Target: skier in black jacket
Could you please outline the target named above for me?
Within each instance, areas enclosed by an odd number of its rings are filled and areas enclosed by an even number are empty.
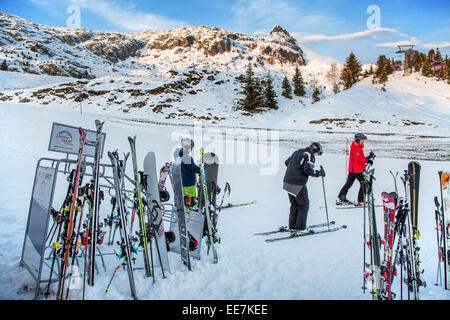
[[[309,199],[306,184],[310,175],[311,176],[318,177],[325,176],[325,172],[322,166],[321,166],[320,170],[314,170],[315,156],[322,155],[323,151],[320,143],[314,142],[309,147],[295,151],[285,162],[287,168],[285,174],[283,182],[283,188],[288,192],[288,196],[291,204],[289,218],[289,229],[304,232],[310,232],[306,227],[307,216],[309,208]]]

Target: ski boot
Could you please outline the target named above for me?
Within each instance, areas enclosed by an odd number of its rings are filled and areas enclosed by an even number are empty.
[[[353,205],[354,203],[348,200],[345,196],[343,196],[339,197],[336,201],[336,205],[339,206],[346,206]]]

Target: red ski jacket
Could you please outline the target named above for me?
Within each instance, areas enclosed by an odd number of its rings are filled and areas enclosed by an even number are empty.
[[[357,173],[361,173],[364,168],[365,171],[366,167],[366,163],[368,160],[368,158],[364,156],[364,152],[363,151],[364,145],[359,143],[355,140],[352,144],[350,149],[349,166],[348,168],[349,172]]]

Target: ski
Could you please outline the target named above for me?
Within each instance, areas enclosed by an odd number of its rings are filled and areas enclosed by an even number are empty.
[[[238,207],[254,204],[256,203],[256,200],[252,201],[243,203],[233,204],[234,203],[229,203],[220,207],[220,209],[224,209]]]
[[[434,214],[435,212],[435,224],[437,244],[438,256],[438,265],[435,286],[442,285],[441,265],[445,260],[444,253],[443,236],[444,232],[443,227],[443,213],[442,215],[443,208],[440,204],[437,195],[434,199],[436,208]]]
[[[392,280],[394,275],[393,272],[392,257],[394,237],[395,235],[395,216],[397,204],[397,195],[395,192],[389,193],[383,192],[382,195],[384,218],[384,254],[381,273],[383,277],[385,286],[383,289],[383,293],[387,300],[392,300],[391,288]]]
[[[214,225],[213,218],[213,214],[211,211],[211,207],[208,194],[207,186],[207,182],[205,172],[204,150],[203,147],[200,151],[201,158],[200,171],[200,187],[204,205],[207,225],[207,240],[206,238],[208,249],[208,253],[210,247],[212,249],[213,257],[213,263],[218,263],[218,257],[216,249],[214,245],[217,242],[215,234],[216,232]]]
[[[300,232],[294,232],[287,236],[280,237],[276,238],[267,239],[264,241],[269,242],[273,242],[291,239],[302,237],[306,236],[319,234],[324,233],[328,233],[337,231],[342,229],[346,229],[347,227],[346,225],[342,225],[342,226],[330,228],[329,229],[317,230],[311,230],[307,232],[302,233]]]
[[[217,212],[217,205],[216,200],[218,192],[220,192],[220,189],[217,184],[218,171],[219,165],[219,160],[216,154],[211,152],[205,153],[202,158],[204,164],[205,178],[207,189],[209,207],[211,220],[213,225],[213,239],[217,230],[218,215]],[[203,236],[207,234],[207,223],[204,224]],[[205,202],[201,201],[201,206],[203,206]],[[210,248],[208,245],[208,250]],[[200,198],[203,199],[203,197]]]
[[[171,167],[170,173],[171,177],[172,185],[174,193],[174,203],[176,210],[177,216],[177,220],[179,232],[179,237],[181,258],[182,262],[187,266],[188,270],[191,270],[190,256],[189,247],[189,242],[187,230],[186,220],[184,208],[184,200],[182,188],[181,173],[181,158],[176,158],[174,163]]]
[[[122,193],[122,178],[124,175],[124,167],[120,163],[119,156],[117,151],[112,152],[108,152],[108,157],[109,157],[113,167],[113,172],[115,195],[116,200],[117,204],[117,208],[119,217],[119,225],[121,240],[120,244],[121,252],[120,257],[125,256],[125,261],[124,263],[127,267],[128,274],[131,293],[134,299],[138,299],[137,298],[135,283],[132,263],[134,259],[132,258],[131,253],[131,245],[129,236],[126,227],[126,212],[123,194]]]
[[[144,175],[145,179],[144,188],[144,194],[146,194],[148,215],[151,228],[150,236],[154,236],[158,256],[161,267],[163,278],[165,278],[165,271],[170,272],[170,269],[167,251],[165,230],[163,218],[163,210],[161,206],[161,193],[158,184],[155,153],[151,151],[152,152],[147,153],[144,159]]]
[[[100,206],[99,170],[101,151],[102,128],[104,123],[99,121],[100,120],[95,120],[96,130],[96,137],[94,159],[93,175],[91,193],[90,197],[91,203],[91,209],[89,223],[89,229],[85,232],[88,237],[86,240],[89,244],[88,271],[88,279],[87,283],[91,286],[95,285],[94,284],[96,245],[97,245],[97,239],[99,235],[99,204]],[[89,237],[91,240],[89,243]],[[89,231],[91,234],[90,236]]]
[[[364,260],[365,270],[365,276],[367,279],[372,281],[372,288],[371,292],[373,300],[378,300],[382,299],[381,276],[381,266],[380,245],[381,241],[380,236],[377,230],[377,225],[374,205],[373,188],[374,175],[375,169],[372,169],[368,172],[363,170],[364,184],[364,198],[367,205],[368,234],[367,234],[364,226],[365,244],[369,247],[370,255],[370,264],[367,264]],[[364,216],[366,211],[364,210]],[[366,219],[365,215],[364,219]]]
[[[170,168],[170,163],[166,162],[160,171],[160,176],[158,182],[158,188],[160,195],[160,201],[162,202],[166,202],[170,200],[170,195],[165,186],[166,180],[169,174]]]
[[[139,235],[143,249],[143,256],[144,260],[145,272],[147,277],[152,277],[151,265],[149,255],[149,248],[147,230],[145,221],[144,208],[141,190],[141,184],[138,167],[137,161],[136,146],[136,136],[133,137],[128,137],[129,145],[130,143],[131,155],[133,164],[133,168],[135,183],[135,199],[137,207],[138,216],[139,216],[140,233]]]
[[[350,203],[352,204],[336,204],[335,208],[338,209],[351,209],[364,208],[364,205],[358,205],[352,202]],[[384,205],[380,204],[375,204],[374,207],[381,207]],[[323,209],[325,207],[321,206],[320,205],[319,209]]]
[[[418,207],[419,191],[420,175],[420,171],[421,167],[419,163],[413,161],[408,164],[410,199],[410,205],[412,225],[414,235],[418,238],[419,234],[418,227]]]
[[[442,225],[444,239],[443,244],[443,250],[444,272],[444,282],[446,290],[450,290],[450,182],[450,172],[439,172],[440,179],[441,199],[442,213],[442,217],[443,227]]]
[[[83,128],[79,128],[79,133],[80,137],[79,142],[79,147],[77,159],[77,163],[72,195],[71,196],[70,209],[69,209],[66,223],[66,227],[64,231],[62,238],[64,242],[63,253],[59,277],[58,286],[56,297],[57,300],[61,300],[63,296],[66,275],[69,258],[73,249],[73,232],[75,225],[75,218],[78,195],[80,187],[80,176],[82,164],[83,155],[83,151],[86,139],[86,132]]]
[[[277,230],[276,230],[265,232],[256,233],[253,235],[268,235],[276,233],[284,232],[288,232],[291,230],[287,227],[289,226],[282,226]],[[324,227],[335,224],[335,221],[330,221],[330,223],[323,223],[307,226],[307,228],[311,229],[313,228]]]
[[[426,287],[425,281],[422,275],[424,271],[420,271],[420,267],[421,263],[419,255],[420,249],[419,243],[419,239],[421,235],[419,230],[418,221],[418,215],[419,211],[418,208],[419,192],[420,178],[421,166],[418,162],[410,161],[408,165],[409,182],[411,219],[412,235],[413,250],[414,257],[416,275],[415,273],[414,277],[416,278],[417,286],[417,292],[419,291],[419,287],[423,286]]]

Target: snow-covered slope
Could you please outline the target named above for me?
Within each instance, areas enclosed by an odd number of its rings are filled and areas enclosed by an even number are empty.
[[[277,130],[282,145],[295,146],[317,140],[324,142],[328,152],[339,153],[344,152],[346,138],[351,139],[356,131],[366,132],[380,155],[389,156],[394,150],[394,157],[406,158],[449,160],[450,156],[447,151],[450,144],[450,92],[446,83],[414,75],[405,78],[399,73],[392,75],[386,86],[373,85],[370,78],[364,79],[351,89],[337,94],[325,94],[318,103],[312,104],[309,97],[288,99],[282,97],[280,84],[275,86],[278,97],[279,110],[244,116],[234,108],[242,86],[232,73],[188,68],[185,72],[151,78],[137,75],[132,77],[111,75],[91,80],[80,80],[46,76],[40,80],[41,76],[10,72],[0,72],[0,77],[9,83],[0,93],[0,100],[5,102],[38,104],[59,109],[80,109],[80,93],[82,111],[91,113],[153,124],[171,124],[175,123],[192,126],[198,121],[207,126],[218,126],[224,128],[255,128]],[[281,84],[281,76],[273,75],[276,80]]]
[[[322,157],[318,157],[316,166],[323,165],[327,173],[325,179],[329,216],[337,225],[346,224],[348,228],[334,233],[318,235],[269,244],[252,233],[271,230],[287,223],[290,202],[281,187],[285,160],[294,148],[265,149],[264,144],[255,144],[248,142],[243,152],[249,160],[255,151],[261,156],[268,152],[273,156],[275,170],[267,175],[260,174],[269,164],[260,158],[254,164],[250,161],[238,162],[225,161],[224,152],[216,149],[223,162],[219,169],[219,183],[221,187],[228,181],[231,185],[231,197],[225,200],[235,203],[257,200],[255,205],[223,210],[220,215],[218,226],[221,238],[218,264],[213,264],[204,245],[200,262],[194,259],[192,272],[187,271],[178,254],[169,253],[172,272],[163,280],[156,268],[156,283],[145,277],[142,269],[135,271],[138,298],[143,299],[288,299],[370,299],[370,293],[362,293],[363,233],[363,219],[361,210],[336,210],[332,204],[345,179],[345,155],[331,154],[326,150]],[[180,141],[175,136],[189,134],[184,126],[160,126],[124,121],[115,115],[80,113],[76,110],[51,106],[44,108],[31,104],[2,103],[0,107],[0,148],[2,152],[2,164],[0,168],[0,265],[0,299],[33,299],[34,281],[26,270],[18,267],[21,255],[29,202],[37,160],[42,157],[60,158],[64,155],[47,151],[52,121],[93,129],[96,117],[106,121],[104,128],[106,135],[105,151],[119,149],[120,153],[129,151],[127,136],[137,135],[138,162],[141,166],[146,153],[151,150],[156,152],[158,166],[169,160],[174,146]],[[421,299],[438,300],[450,300],[449,292],[438,286],[434,286],[437,266],[437,249],[434,225],[434,208],[433,197],[439,195],[438,170],[450,170],[449,162],[420,161],[422,167],[419,206],[420,245],[420,255],[428,287],[420,289]],[[107,295],[104,291],[118,262],[117,257],[107,256],[106,272],[100,266],[95,287],[87,287],[86,299],[131,299],[126,271],[119,269]],[[403,172],[410,160],[378,156],[375,161],[376,175],[374,194],[378,204],[381,191],[394,191],[394,184],[388,170]],[[326,222],[325,210],[318,208],[324,204],[321,180],[312,178],[308,183],[310,201],[309,224]],[[54,206],[60,206],[67,184],[63,176],[58,176]],[[109,194],[101,206],[101,220],[110,213]],[[377,208],[378,229],[382,231],[382,212]],[[111,253],[116,248],[101,245],[102,253]],[[357,190],[356,185],[349,193],[349,199],[355,199]],[[399,282],[397,277],[393,289],[399,297]],[[142,257],[137,255],[136,267],[143,266]],[[373,149],[370,138],[366,146],[368,151]],[[198,160],[198,148],[197,139],[194,158]],[[79,298],[79,291],[73,291],[72,298]],[[127,166],[127,173],[132,176],[131,166]],[[54,287],[48,299],[54,299]],[[207,149],[210,141],[204,136]],[[225,143],[233,143],[229,136]]]

